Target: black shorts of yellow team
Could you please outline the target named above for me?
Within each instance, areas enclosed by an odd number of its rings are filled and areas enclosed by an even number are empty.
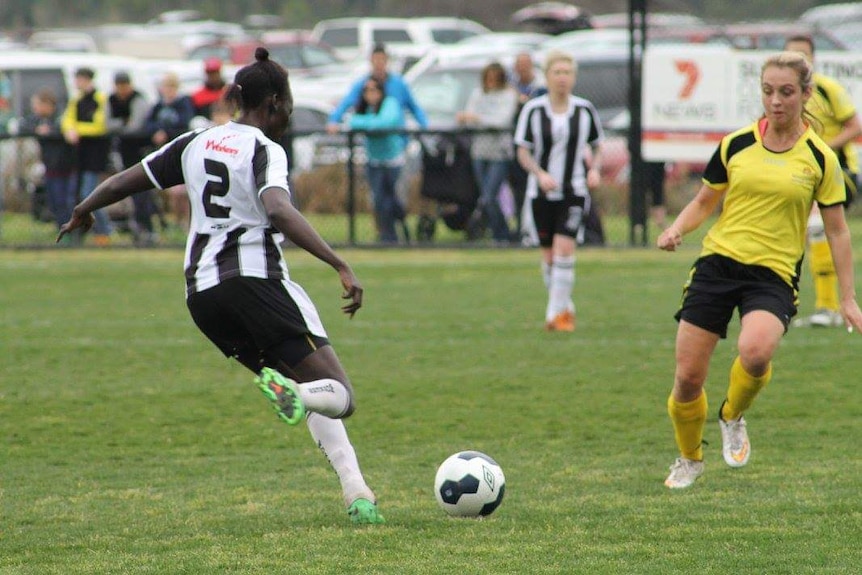
[[[280,280],[243,277],[232,277],[213,287],[188,296],[187,306],[196,325],[226,356],[235,358],[252,371],[256,371],[265,366],[275,367],[280,360],[292,368],[318,348],[329,345],[327,338],[312,334],[300,310]]]
[[[570,237],[578,241],[583,240],[585,217],[585,198],[581,196],[565,196],[560,200],[548,200],[543,194],[532,200],[531,207],[535,226],[539,241],[540,247],[551,247],[553,242],[553,236],[558,234]]]
[[[691,268],[689,278],[684,287],[681,306],[675,315],[677,321],[682,320],[726,338],[728,325],[736,308],[740,318],[752,311],[761,310],[773,313],[783,324],[786,332],[792,318],[797,312],[798,301],[797,292],[772,270],[763,266],[743,264],[733,259],[721,255],[711,254],[699,258]]]

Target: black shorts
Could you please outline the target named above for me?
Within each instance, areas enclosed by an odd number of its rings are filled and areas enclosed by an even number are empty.
[[[234,277],[206,290],[192,294],[187,299],[187,306],[196,325],[226,356],[235,358],[254,371],[265,365],[272,365],[280,359],[292,367],[318,348],[329,344],[328,338],[313,334],[297,303],[291,296],[280,280],[239,277]]]
[[[560,234],[573,238],[579,243],[583,242],[586,199],[581,196],[572,196],[566,197],[561,200],[547,200],[543,195],[532,200],[532,209],[534,222],[540,246],[547,248],[553,244],[553,235]]]
[[[738,308],[740,319],[749,312],[756,310],[768,311],[780,319],[786,331],[792,317],[796,315],[798,302],[797,291],[785,282],[772,270],[763,266],[742,264],[730,258],[714,254],[699,258],[692,267],[689,278],[684,287],[681,307],[675,315],[677,321],[683,319],[692,324],[726,338],[727,330],[734,308]]]

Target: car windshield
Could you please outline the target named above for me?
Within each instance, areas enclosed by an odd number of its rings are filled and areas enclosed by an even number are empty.
[[[450,127],[454,125],[456,113],[464,109],[469,96],[474,89],[479,87],[480,69],[453,69],[451,70],[433,70],[423,74],[417,78],[411,86],[415,99],[423,109],[428,117],[431,127]]]

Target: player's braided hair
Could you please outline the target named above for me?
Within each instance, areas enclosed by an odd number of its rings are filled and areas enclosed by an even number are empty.
[[[292,109],[293,102],[289,82],[287,70],[277,63],[269,59],[269,51],[262,46],[255,49],[255,62],[244,67],[237,72],[234,82],[229,88],[224,99],[235,103],[243,111],[256,109],[270,96],[274,95],[279,99],[285,102],[288,112]]]

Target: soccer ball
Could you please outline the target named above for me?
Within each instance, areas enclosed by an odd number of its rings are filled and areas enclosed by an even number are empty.
[[[435,494],[440,507],[450,515],[461,517],[477,517],[489,515],[499,506],[503,499],[505,491],[505,479],[502,469],[491,457],[476,451],[462,451],[449,456],[438,468],[435,479]]]

